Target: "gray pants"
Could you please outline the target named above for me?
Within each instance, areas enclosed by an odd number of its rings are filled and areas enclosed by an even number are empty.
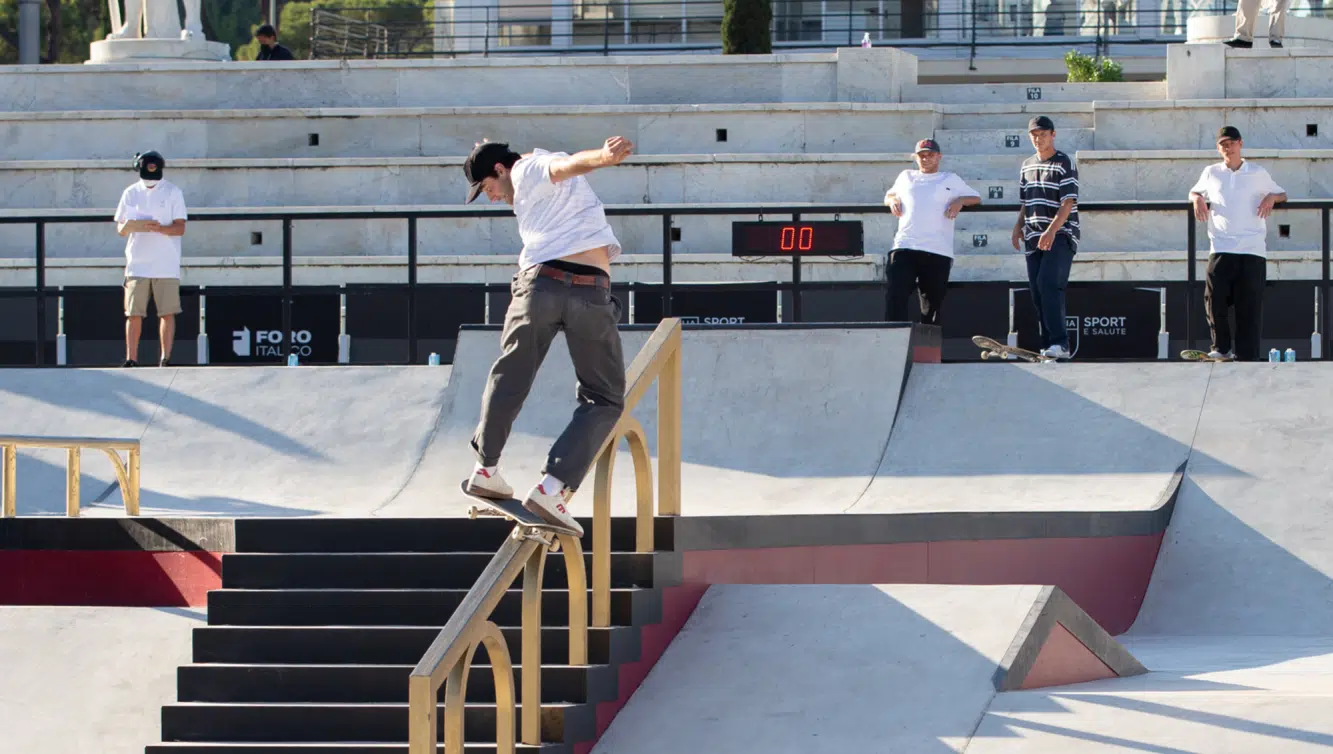
[[[621,416],[624,406],[625,372],[618,326],[623,307],[607,288],[577,285],[538,275],[539,265],[516,274],[511,284],[512,301],[507,311],[502,336],[502,354],[492,367],[483,397],[480,421],[471,443],[479,461],[486,466],[496,465],[540,367],[556,334],[563,330],[577,378],[576,398],[578,405],[569,424],[551,447],[543,473],[550,474],[571,488],[577,488],[595,460],[595,454]]]

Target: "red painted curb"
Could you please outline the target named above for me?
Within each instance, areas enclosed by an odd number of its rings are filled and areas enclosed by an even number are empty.
[[[201,551],[174,552],[66,550],[0,550],[0,572],[6,575],[0,582],[0,605],[51,606],[198,607],[206,606],[208,591],[221,588],[221,553]]]
[[[695,584],[891,584],[896,583],[978,585],[1030,584],[1058,586],[1110,634],[1120,634],[1129,629],[1141,608],[1164,534],[1094,538],[1058,538],[917,542],[910,543],[690,551],[683,553],[683,581]]]

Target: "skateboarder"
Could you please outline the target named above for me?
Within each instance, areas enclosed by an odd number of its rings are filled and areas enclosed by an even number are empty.
[[[1217,133],[1217,149],[1224,161],[1206,166],[1189,194],[1196,220],[1207,224],[1211,248],[1206,276],[1205,305],[1212,341],[1209,359],[1233,357],[1241,361],[1261,360],[1260,346],[1263,296],[1266,282],[1266,222],[1276,203],[1287,201],[1286,193],[1264,168],[1242,158],[1243,139],[1235,126],[1223,126]],[[1234,341],[1227,315],[1229,306],[1234,306],[1236,329]]]
[[[599,168],[617,165],[632,153],[633,143],[619,136],[608,139],[600,148],[570,154],[539,149],[520,155],[502,143],[479,143],[462,166],[470,186],[467,203],[484,191],[491,201],[503,201],[513,206],[523,246],[501,337],[502,353],[491,369],[482,400],[480,421],[471,444],[478,460],[466,487],[469,494],[502,499],[513,498],[513,490],[499,474],[498,464],[509,434],[555,334],[563,330],[577,377],[577,407],[568,426],[551,447],[542,477],[529,491],[522,505],[533,514],[582,535],[583,529],[565,508],[566,492],[577,488],[595,459],[594,455],[620,418],[624,406],[625,372],[618,326],[623,306],[610,292],[610,264],[623,250],[606,219],[602,204],[584,176]]]
[[[885,195],[884,202],[900,220],[888,263],[888,320],[897,322],[908,321],[908,300],[914,287],[919,291],[922,324],[937,325],[954,258],[954,221],[963,207],[980,204],[980,195],[953,172],[940,171],[941,153],[938,143],[932,139],[923,139],[916,144],[915,159],[919,170],[903,170]]]
[[[1012,234],[1012,247],[1025,252],[1030,291],[1038,322],[1041,355],[1048,358],[1067,359],[1071,357],[1065,325],[1065,291],[1080,236],[1077,205],[1078,177],[1074,163],[1067,155],[1055,148],[1055,127],[1050,117],[1038,116],[1029,121],[1029,136],[1037,153],[1022,163],[1019,184],[1021,206]]]

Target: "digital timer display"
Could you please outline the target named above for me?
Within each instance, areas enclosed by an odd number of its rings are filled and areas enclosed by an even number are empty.
[[[863,229],[861,221],[807,221],[797,222],[745,221],[733,223],[733,256],[834,256],[863,257]]]

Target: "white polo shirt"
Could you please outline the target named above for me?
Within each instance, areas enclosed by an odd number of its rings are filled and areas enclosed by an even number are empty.
[[[514,209],[523,245],[519,263],[521,269],[604,246],[609,246],[609,258],[613,260],[620,255],[622,248],[606,219],[602,204],[583,175],[555,183],[550,179],[550,164],[555,158],[569,156],[564,152],[554,153],[534,148],[532,155],[518,160],[513,166],[511,173],[514,190]]]
[[[1227,168],[1225,162],[1209,165],[1203,170],[1197,182],[1190,191],[1201,195],[1211,204],[1207,230],[1211,244],[1211,253],[1235,253],[1256,255],[1266,258],[1266,220],[1258,215],[1259,204],[1267,195],[1285,193],[1264,168],[1244,160],[1239,169],[1234,171]]]
[[[909,169],[901,172],[887,193],[897,196],[902,203],[903,211],[893,243],[893,249],[912,249],[954,258],[954,233],[955,221],[945,216],[945,210],[958,197],[979,197],[979,194],[954,173],[942,170],[928,175],[918,170]]]
[[[129,233],[125,251],[127,262],[124,276],[143,278],[181,278],[181,237],[152,232]],[[178,219],[188,219],[183,195],[178,187],[166,180],[160,180],[153,188],[149,188],[141,181],[132,184],[123,192],[115,214],[115,222],[119,224],[131,220],[154,220],[163,225],[169,225]]]

